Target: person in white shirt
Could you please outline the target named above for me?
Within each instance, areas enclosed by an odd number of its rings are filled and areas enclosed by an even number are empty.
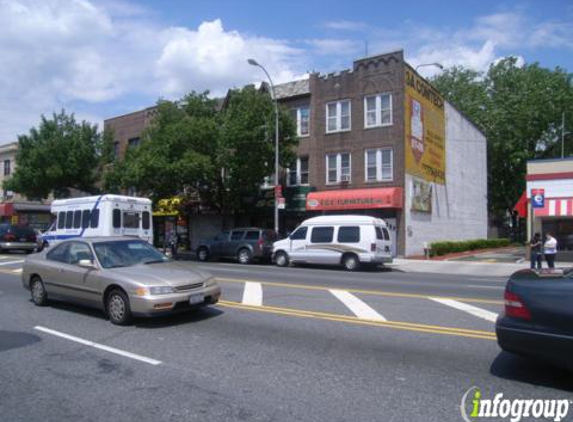
[[[550,233],[546,233],[546,240],[544,244],[544,254],[549,268],[554,268],[555,257],[557,252],[557,246],[558,242]]]

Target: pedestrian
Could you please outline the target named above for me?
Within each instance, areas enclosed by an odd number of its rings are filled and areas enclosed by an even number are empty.
[[[550,233],[546,233],[546,240],[544,244],[544,252],[547,263],[549,268],[554,268],[555,256],[557,252],[557,246],[558,242]]]
[[[540,233],[535,233],[533,237],[530,242],[530,269],[536,269],[534,268],[541,269],[542,267],[542,241]]]

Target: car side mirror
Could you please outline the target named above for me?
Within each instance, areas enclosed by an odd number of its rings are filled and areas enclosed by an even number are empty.
[[[80,261],[79,259],[78,265],[81,267],[89,269],[95,269],[96,267],[94,261],[87,259],[81,259]]]

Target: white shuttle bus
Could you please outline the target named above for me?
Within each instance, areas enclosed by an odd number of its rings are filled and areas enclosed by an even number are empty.
[[[152,203],[150,199],[109,194],[104,195],[56,200],[51,203],[51,212],[56,218],[50,229],[41,236],[44,247],[69,238],[104,236],[136,236],[150,243],[153,243],[152,209]]]
[[[326,215],[307,219],[287,238],[273,243],[273,259],[278,266],[285,266],[290,263],[298,264],[342,265],[346,270],[351,271],[357,270],[362,264],[378,264],[391,263],[393,259],[392,248],[392,239],[385,220],[367,216],[355,215]]]

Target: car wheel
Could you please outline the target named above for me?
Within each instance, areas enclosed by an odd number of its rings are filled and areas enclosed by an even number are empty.
[[[243,249],[240,249],[237,256],[239,263],[244,264],[249,264],[252,260],[252,254],[250,250],[246,248],[241,248]]]
[[[31,298],[35,305],[40,306],[46,306],[48,301],[47,297],[47,293],[43,284],[41,278],[36,276],[31,280],[30,284]]]
[[[129,301],[126,294],[122,290],[114,289],[109,294],[107,299],[106,308],[107,313],[108,317],[113,324],[120,325],[124,325],[128,324],[132,320],[132,316],[130,308]]]
[[[347,271],[354,271],[358,270],[360,266],[360,262],[357,256],[353,254],[348,254],[343,257],[342,263],[344,267]]]
[[[285,267],[287,266],[289,262],[288,255],[284,252],[281,251],[276,253],[275,259],[276,265],[280,267]]]
[[[198,260],[203,262],[208,261],[209,257],[209,253],[206,247],[200,247],[197,251],[197,256]]]

